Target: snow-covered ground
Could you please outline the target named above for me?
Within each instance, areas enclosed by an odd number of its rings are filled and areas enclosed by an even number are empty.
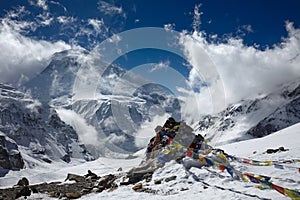
[[[141,192],[136,192],[132,190],[132,185],[124,186],[120,186],[115,190],[111,192],[105,191],[101,193],[95,193],[84,196],[80,199],[119,199],[131,197],[130,199],[199,199],[247,199],[289,199],[289,198],[272,189],[262,190],[254,187],[256,184],[239,180],[234,180],[226,171],[222,172],[216,168],[204,168],[200,169],[194,168],[188,171],[180,164],[170,160],[163,168],[157,170],[153,175],[152,181],[147,183],[142,181],[144,188],[151,188],[157,194]],[[16,184],[19,179],[24,176],[28,178],[31,184],[44,182],[59,181],[64,181],[68,173],[73,173],[81,175],[85,174],[90,170],[101,176],[111,173],[117,174],[122,173],[139,164],[143,156],[143,152],[141,151],[136,154],[138,157],[134,159],[121,159],[99,158],[98,160],[90,162],[74,162],[72,166],[61,163],[53,164],[45,164],[33,169],[26,169],[19,171],[11,171],[4,177],[0,177],[0,187],[3,188]],[[300,159],[300,136],[299,132],[300,128],[300,123],[270,135],[263,138],[249,140],[230,144],[218,147],[222,149],[227,153],[234,156],[256,160],[277,160]],[[272,177],[271,182],[277,185],[294,190],[300,190],[300,173],[296,167],[300,168],[300,163],[284,164],[285,169],[279,169],[272,166],[254,166],[232,161],[231,165],[237,170],[243,173],[247,172]],[[289,151],[266,154],[265,151],[270,148],[275,149],[282,146]],[[46,198],[51,199],[43,195],[39,194],[28,198],[31,199]],[[176,175],[176,179],[168,182],[165,179]],[[163,179],[161,184],[155,184],[154,180]],[[122,172],[116,171],[120,167],[124,168]]]

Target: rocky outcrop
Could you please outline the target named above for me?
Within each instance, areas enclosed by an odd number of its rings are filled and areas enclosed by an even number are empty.
[[[118,177],[112,174],[106,175],[102,177],[98,176],[89,170],[87,174],[82,176],[74,174],[68,174],[65,181],[76,181],[72,183],[70,182],[55,182],[30,185],[28,179],[24,177],[20,179],[14,187],[5,189],[0,189],[0,199],[13,200],[20,197],[27,197],[34,193],[42,193],[46,194],[50,197],[58,198],[74,199],[80,198],[82,196],[93,192],[97,193],[101,192],[105,190],[112,191],[119,186],[114,182]]]
[[[13,140],[7,137],[6,138],[2,132],[0,132],[0,167],[2,167],[4,169],[20,169],[24,167],[24,162],[16,144]]]
[[[92,193],[100,193],[104,191],[111,192],[122,186],[126,188],[126,184],[121,184],[120,181],[125,178],[123,174],[110,174],[99,176],[89,170],[88,171],[87,175],[68,174],[64,182],[55,182],[36,184],[30,184],[28,178],[22,177],[14,187],[4,189],[0,189],[0,199],[10,200],[14,200],[23,196],[25,199],[35,193],[45,194],[52,198],[63,199],[77,199],[85,195]],[[157,193],[157,191],[150,188],[140,182],[133,185],[132,182],[129,187],[136,192]],[[171,181],[176,179],[176,176],[165,179],[165,182]],[[151,180],[147,180],[145,177],[146,182],[149,182]],[[143,179],[139,180],[143,182]]]
[[[300,122],[300,97],[299,97],[282,107],[277,109],[276,111],[265,118],[247,132],[247,134],[249,134],[255,137],[262,137],[269,134],[280,130],[297,123]],[[293,92],[291,92],[292,96],[293,96],[297,93]],[[299,90],[294,90],[297,91]]]

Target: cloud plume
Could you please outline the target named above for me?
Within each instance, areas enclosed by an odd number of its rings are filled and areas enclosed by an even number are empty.
[[[224,87],[225,99],[225,106],[247,98],[253,98],[259,95],[267,94],[275,90],[278,86],[287,82],[295,80],[300,77],[300,29],[295,28],[292,22],[286,22],[285,26],[288,36],[282,39],[281,43],[275,45],[264,49],[261,49],[255,46],[246,46],[241,38],[235,38],[229,37],[226,42],[208,42],[204,32],[196,32],[183,34],[182,44],[188,61],[194,66],[189,74],[188,81],[191,86],[200,87],[200,93],[192,94],[197,96],[199,109],[202,113],[194,113],[194,117],[212,112],[212,107],[206,104],[211,98],[209,90],[214,83],[214,80],[220,78]],[[202,76],[195,70],[201,68],[202,63],[198,56],[204,51],[208,55],[214,64],[219,76],[220,77],[209,77],[204,85],[200,77]],[[189,91],[185,91],[186,96],[182,97],[187,103],[191,96]],[[206,103],[202,102],[206,100]]]

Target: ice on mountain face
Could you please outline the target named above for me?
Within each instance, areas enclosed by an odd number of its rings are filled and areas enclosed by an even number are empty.
[[[60,160],[69,161],[73,157],[90,160],[92,158],[86,151],[84,146],[79,143],[77,134],[72,127],[66,124],[59,118],[54,110],[51,110],[47,107],[43,107],[38,101],[33,99],[28,95],[6,85],[0,85],[0,130],[5,134],[6,138],[10,138],[18,147],[22,147],[21,156],[25,154],[37,159],[49,162],[52,160]],[[19,148],[14,148],[13,147],[13,152],[17,152]]]
[[[165,91],[163,92],[154,85],[147,86],[149,91],[145,91],[137,90],[131,98],[120,96],[106,96],[110,99],[86,100],[75,101],[73,105],[73,110],[84,118],[89,125],[94,126],[98,133],[98,138],[105,142],[105,148],[112,152],[127,153],[133,153],[139,149],[135,146],[135,131],[137,130],[131,131],[133,127],[127,127],[126,124],[134,125],[138,127],[144,122],[152,119],[155,115],[168,113],[176,118],[180,118],[180,103],[176,98],[172,98],[168,96]],[[118,101],[118,106],[122,106],[128,112],[119,116],[115,113],[113,106],[117,106],[111,101]],[[126,117],[132,120],[131,122],[121,125],[120,125]],[[116,116],[120,121],[116,122]],[[115,135],[114,138],[110,136]],[[98,147],[100,151],[102,149]],[[155,134],[151,132],[150,134]]]
[[[201,118],[197,126],[197,131],[206,136],[206,138],[214,144],[222,144],[229,143],[241,140],[250,139],[253,137],[261,137],[277,131],[292,125],[300,121],[299,112],[299,100],[300,96],[299,89],[299,80],[295,81],[284,85],[278,88],[278,90],[266,95],[252,99],[244,100],[236,104],[231,105],[226,109],[216,115],[206,115]]]
[[[77,51],[65,51],[58,53],[54,54],[50,63],[47,68],[43,71],[37,76],[28,82],[24,86],[28,89],[30,89],[33,97],[39,99],[43,103],[47,104],[54,98],[64,96],[70,97],[68,96],[72,94],[72,89],[74,82],[75,77],[79,67],[80,67],[80,63],[78,61],[78,57],[81,53],[85,53],[78,50]]]
[[[108,66],[102,62],[99,56],[76,50],[55,53],[48,67],[39,75],[24,86],[31,91],[32,95],[40,99],[43,104],[59,109],[68,109],[74,111],[81,116],[85,123],[97,131],[98,136],[96,141],[100,141],[98,145],[88,144],[88,149],[94,152],[99,151],[94,155],[111,155],[116,153],[123,154],[130,154],[138,150],[134,143],[137,130],[141,124],[152,119],[158,115],[168,114],[180,121],[180,101],[160,86],[152,83],[140,76],[113,65]],[[76,127],[73,122],[73,128],[78,131]]]

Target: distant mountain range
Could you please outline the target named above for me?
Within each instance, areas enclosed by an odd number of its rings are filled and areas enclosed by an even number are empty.
[[[162,115],[166,113],[180,121],[181,102],[162,87],[145,79],[138,75],[129,72],[117,66],[104,64],[99,57],[82,50],[70,50],[54,54],[49,65],[37,76],[18,89],[0,83],[0,167],[7,169],[19,169],[25,166],[34,168],[35,160],[49,163],[59,160],[70,162],[72,158],[90,160],[102,156],[125,157],[137,151],[142,147],[135,146],[136,132],[142,123],[150,120],[156,115]],[[215,115],[208,115],[200,117],[199,121],[194,132],[203,134],[211,145],[217,145],[264,136],[294,124],[300,121],[300,80],[280,86],[277,90],[253,99],[248,99],[229,106],[223,111]],[[80,137],[84,137],[87,126],[97,133],[88,140],[93,140],[94,144],[88,143],[84,144]],[[80,116],[86,125],[82,127],[76,126],[75,115]],[[67,120],[61,113],[66,111],[72,113]],[[80,81],[85,82],[87,88],[80,88]],[[65,123],[73,120],[75,124]]]
[[[254,137],[262,137],[297,123],[300,122],[300,79],[299,79],[292,82],[279,86],[277,90],[265,95],[262,95],[254,99],[244,100],[238,103],[231,105],[221,112],[215,115],[210,115],[202,116],[196,129],[201,133],[206,136],[206,138],[214,144],[221,144],[233,142],[241,140],[250,139]]]
[[[44,105],[49,105],[56,109],[64,109],[71,110],[83,117],[87,124],[93,127],[98,133],[99,146],[87,145],[89,150],[96,156],[118,156],[121,154],[127,155],[135,152],[139,149],[135,145],[135,133],[141,124],[156,115],[166,113],[180,120],[180,103],[178,99],[170,94],[162,87],[136,74],[127,71],[115,65],[108,65],[102,62],[97,55],[89,54],[85,51],[79,50],[70,50],[54,54],[48,67],[36,77],[24,85],[25,89],[29,90],[33,97],[40,100]],[[88,88],[86,89],[77,89],[84,85]],[[90,89],[94,87],[94,91]]]

